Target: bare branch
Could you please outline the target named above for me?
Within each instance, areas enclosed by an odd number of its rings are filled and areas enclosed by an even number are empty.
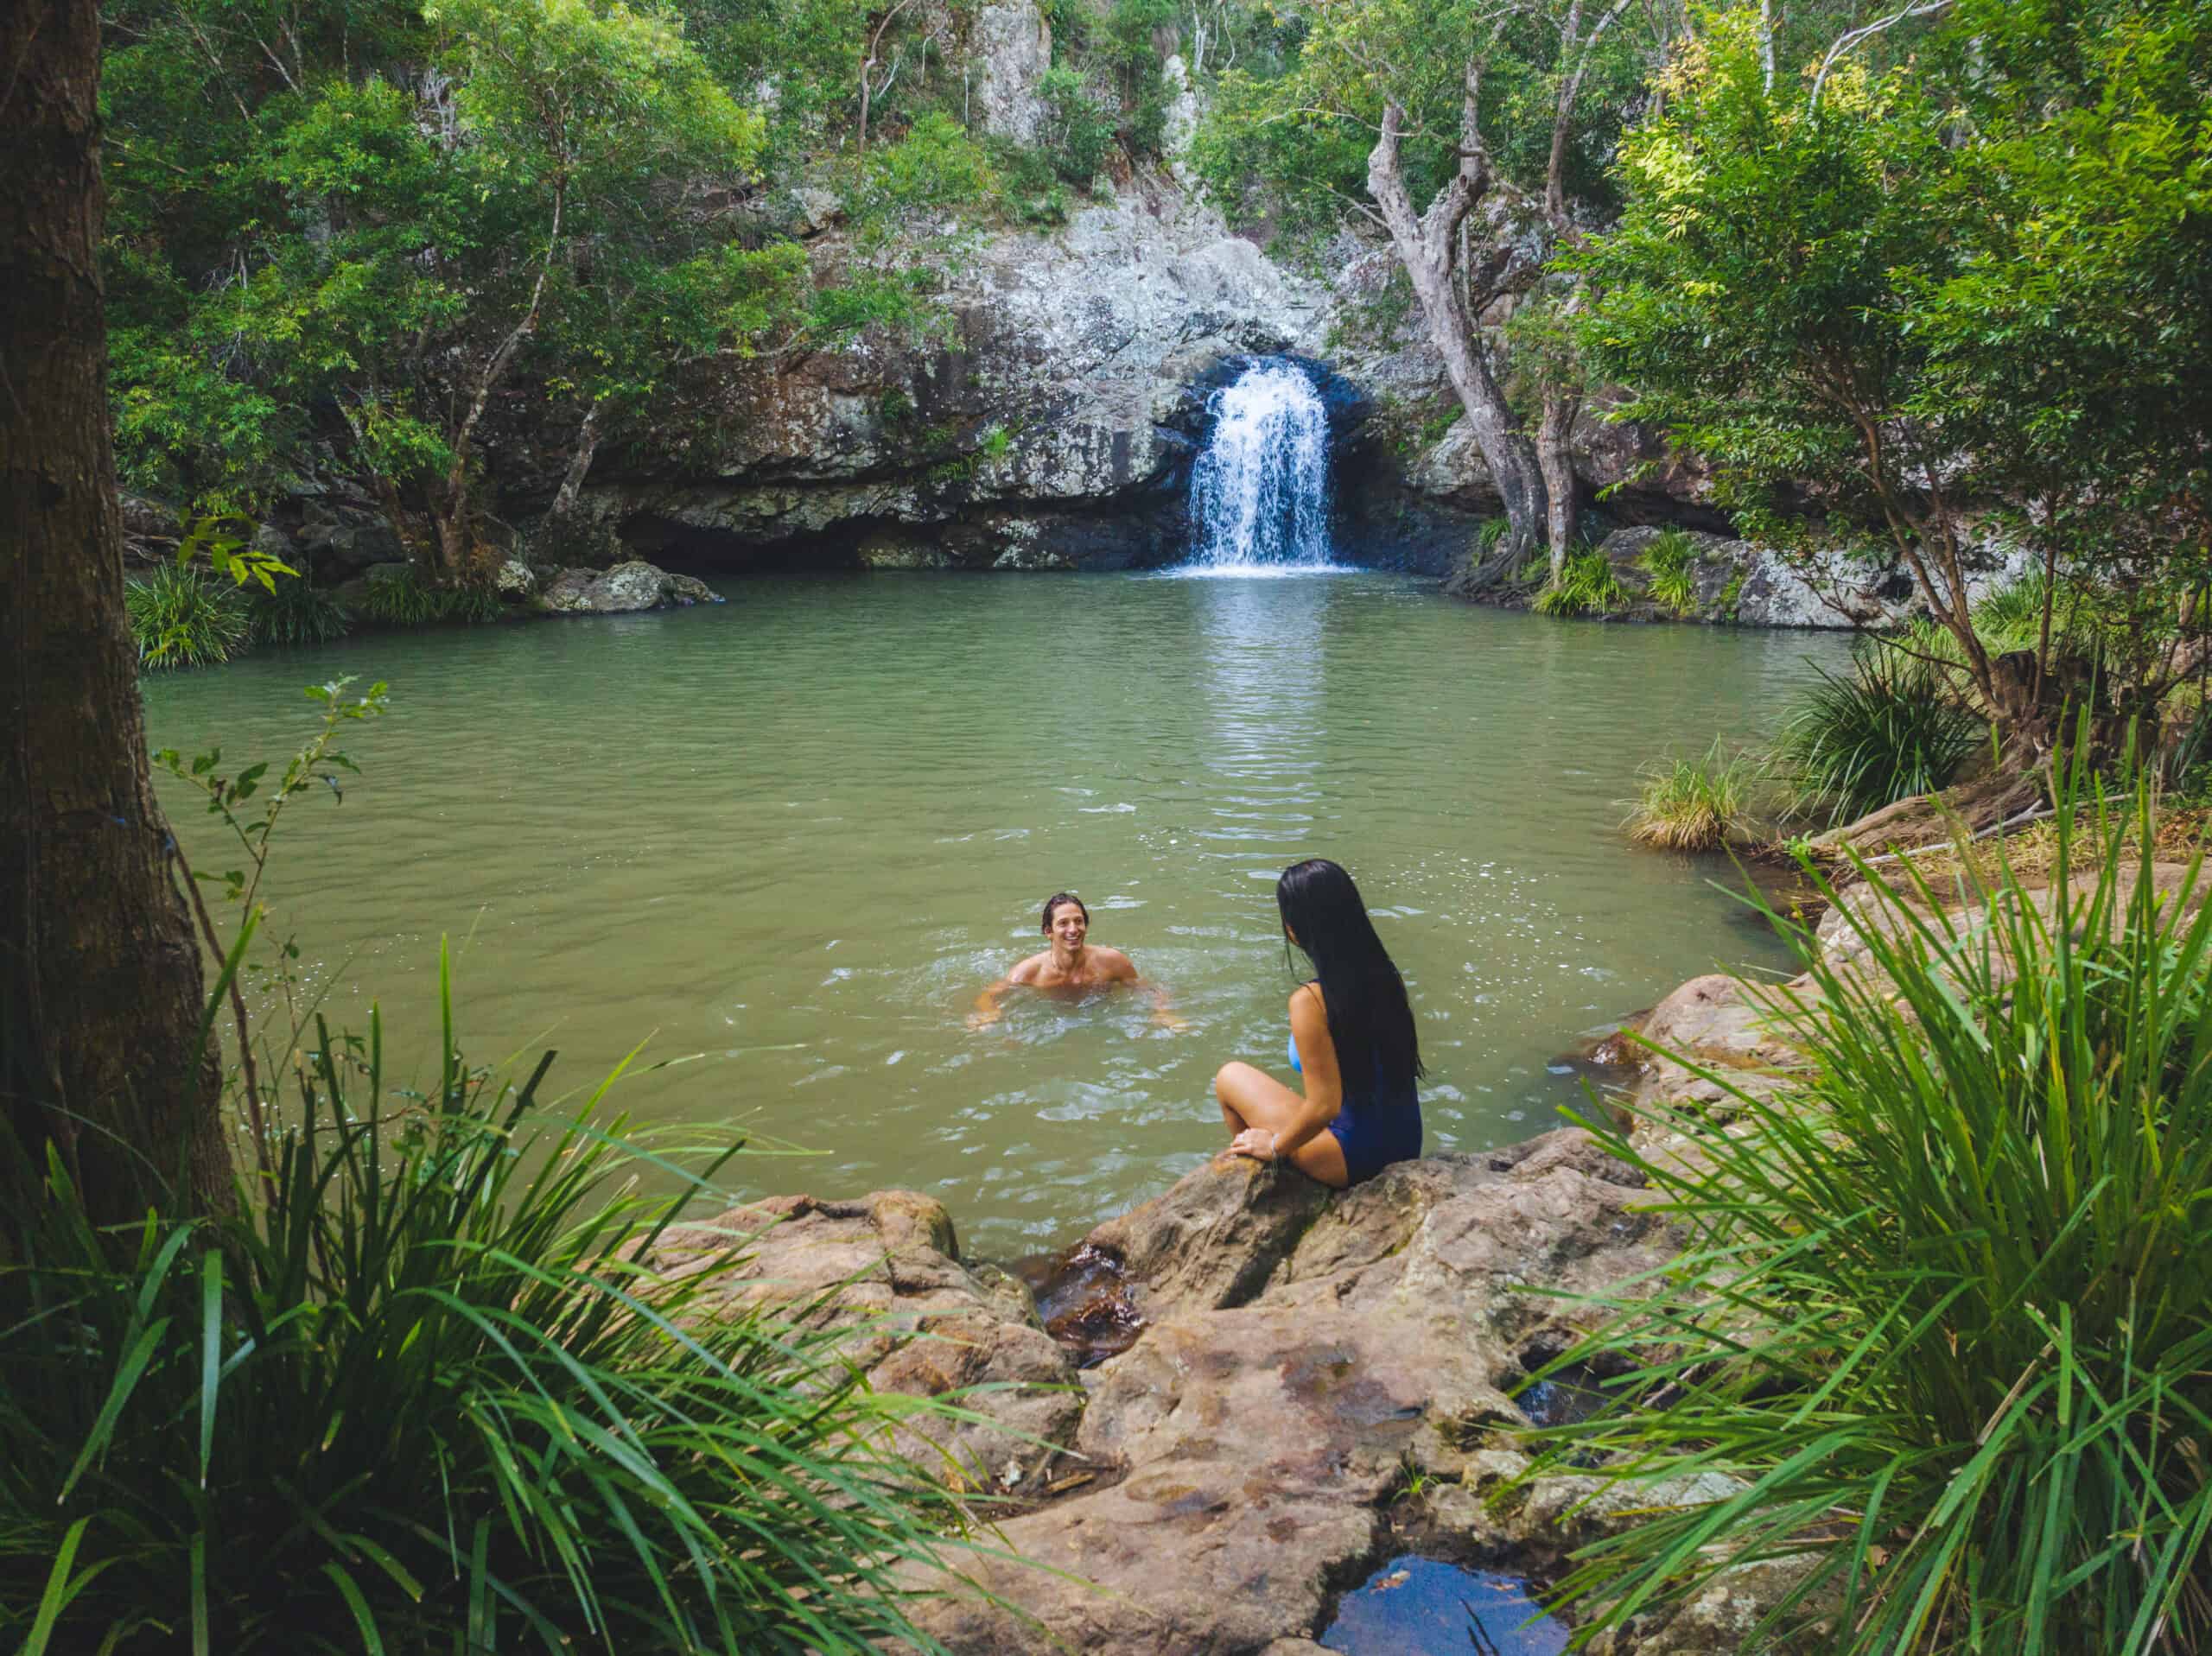
[[[1839,37],[1827,52],[1814,80],[1808,100],[1808,109],[1816,108],[1825,80],[1839,58],[1864,41],[1906,20],[1933,15],[1948,9],[1953,0],[1911,0],[1897,12],[1847,32]]]

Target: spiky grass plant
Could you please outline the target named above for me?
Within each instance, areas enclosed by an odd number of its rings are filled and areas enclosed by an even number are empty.
[[[1610,613],[1624,607],[1629,596],[1618,578],[1608,557],[1601,551],[1592,549],[1569,555],[1563,564],[1558,581],[1545,587],[1533,600],[1532,607],[1540,613],[1557,617]]]
[[[489,625],[503,619],[506,612],[497,593],[488,587],[471,585],[450,588],[442,594],[444,600],[442,609],[443,618],[469,625]]]
[[[391,570],[369,578],[363,600],[363,612],[367,618],[381,625],[397,626],[420,626],[443,619],[446,608],[445,593],[423,581],[416,570],[410,568]]]
[[[921,1425],[945,1405],[871,1392],[838,1335],[797,1313],[715,1303],[736,1257],[671,1283],[636,1261],[677,1207],[627,1194],[642,1171],[668,1181],[670,1162],[621,1141],[622,1121],[594,1120],[599,1091],[572,1112],[540,1113],[548,1058],[518,1088],[467,1069],[455,1047],[448,997],[441,1075],[434,1092],[394,1108],[376,1017],[362,1045],[321,1036],[303,1073],[297,1122],[232,1217],[95,1230],[58,1159],[8,1212],[0,1300],[0,1643],[31,1656],[68,1651],[865,1651],[882,1643],[935,1650],[903,1611],[918,1588],[899,1567],[934,1563],[969,1518],[957,1499],[887,1448],[895,1427]]]
[[[1742,754],[1726,752],[1717,739],[1700,758],[1669,758],[1645,767],[1638,796],[1624,825],[1631,839],[1640,843],[1675,851],[1707,851],[1719,848],[1746,825],[1755,777],[1753,764]]]
[[[1699,555],[1696,542],[1683,530],[1670,528],[1656,537],[1637,561],[1639,566],[1650,578],[1647,593],[1653,601],[1678,616],[1688,614],[1695,606],[1694,568]]]
[[[1849,672],[1838,676],[1815,667],[1815,682],[1801,695],[1784,721],[1774,753],[1777,768],[1792,787],[1798,809],[1833,822],[1850,820],[1899,800],[1947,786],[1980,745],[1986,733],[1982,721],[1955,699],[1942,670],[1892,643],[1868,638],[1859,642]]]
[[[1590,1130],[1643,1174],[1688,1246],[1664,1277],[1615,1302],[1616,1319],[1565,1359],[1619,1373],[1619,1401],[1592,1420],[1546,1431],[1551,1460],[1611,1485],[1607,1504],[1644,1508],[1637,1523],[1579,1554],[1561,1595],[1590,1608],[1585,1634],[1694,1596],[1732,1564],[1796,1559],[1799,1583],[1743,1646],[1883,1656],[2148,1656],[2205,1648],[2212,1615],[2212,906],[2199,906],[2201,858],[2177,884],[2145,878],[2154,845],[2147,787],[2115,810],[2093,788],[2084,762],[2061,786],[2058,858],[2046,888],[2002,877],[1983,902],[1949,919],[1910,865],[1853,866],[1873,900],[1844,907],[1853,951],[1840,955],[1799,935],[1803,993],[1747,988],[1807,1067],[1774,1094],[1734,1070],[1690,1066],[1726,1098],[1726,1133],[1692,1107],[1640,1106],[1641,1121],[1694,1152],[1651,1155],[1608,1114],[1592,1112]],[[1699,1506],[1669,1506],[1662,1490],[1707,1471],[1738,1479],[1738,1493]]]
[[[163,562],[145,576],[125,583],[125,608],[143,668],[159,669],[218,664],[228,661],[244,647],[250,630],[247,612],[233,584],[200,568]]]
[[[343,638],[351,631],[354,617],[350,608],[331,590],[315,587],[303,576],[277,577],[273,591],[253,590],[248,605],[251,635],[257,643],[279,645],[319,644]]]

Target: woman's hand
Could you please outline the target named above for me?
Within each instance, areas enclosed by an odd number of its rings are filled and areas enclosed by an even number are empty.
[[[1276,1154],[1276,1141],[1274,1133],[1264,1128],[1247,1128],[1234,1138],[1230,1147],[1232,1153],[1245,1155],[1263,1162],[1274,1160]]]

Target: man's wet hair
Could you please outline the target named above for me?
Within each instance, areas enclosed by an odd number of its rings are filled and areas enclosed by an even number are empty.
[[[1087,928],[1090,917],[1087,908],[1079,898],[1069,891],[1060,891],[1053,894],[1044,904],[1040,929],[1043,933],[1050,934],[1054,910],[1062,904],[1072,903],[1079,909]]]

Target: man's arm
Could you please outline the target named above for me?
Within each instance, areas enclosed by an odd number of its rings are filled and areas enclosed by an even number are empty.
[[[990,985],[981,993],[967,1021],[970,1029],[982,1029],[997,1021],[1002,1014],[998,999],[1010,987],[1034,980],[1039,957],[1032,956],[1019,963],[1005,975]]]
[[[1182,1030],[1189,1025],[1173,1009],[1165,987],[1155,981],[1142,979],[1129,957],[1117,950],[1113,952],[1109,961],[1113,981],[1125,982],[1142,990],[1153,1002],[1153,1020],[1161,1027],[1171,1030]]]

